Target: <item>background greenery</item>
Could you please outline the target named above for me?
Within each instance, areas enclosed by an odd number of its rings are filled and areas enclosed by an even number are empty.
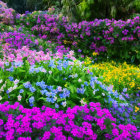
[[[68,16],[71,22],[72,21],[79,22],[83,20],[88,20],[88,21],[92,20],[96,18],[110,18],[121,19],[125,19],[132,16],[133,14],[140,13],[140,1],[138,0],[1,0],[8,3],[8,6],[14,8],[17,12],[22,13],[23,13],[26,11],[43,10],[41,11],[46,10],[49,8],[53,6],[55,9],[59,9],[60,12],[64,14],[62,15]]]

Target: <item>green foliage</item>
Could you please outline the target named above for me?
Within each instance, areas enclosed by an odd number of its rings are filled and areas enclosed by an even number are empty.
[[[132,13],[139,12],[140,10],[140,4],[139,0],[115,0],[117,1],[111,0],[62,0],[63,8],[62,7],[62,12],[70,18],[70,20],[80,22],[78,21],[87,20],[92,20],[96,18],[114,18],[118,19],[125,18],[129,17]]]

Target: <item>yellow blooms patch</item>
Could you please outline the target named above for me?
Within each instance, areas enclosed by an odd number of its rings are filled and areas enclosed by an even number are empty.
[[[109,62],[102,63],[91,65],[90,64],[90,69],[91,69],[94,74],[95,72],[95,74],[103,77],[103,82],[108,85],[114,85],[115,90],[118,89],[128,88],[129,91],[136,91],[140,89],[140,68],[132,65],[127,64],[126,62],[122,64],[118,64],[112,61],[111,63]],[[91,62],[90,60],[89,62]]]

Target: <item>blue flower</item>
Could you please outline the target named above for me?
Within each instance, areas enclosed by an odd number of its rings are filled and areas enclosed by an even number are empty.
[[[18,67],[21,67],[23,64],[23,62],[18,61],[17,63],[16,61],[14,65]]]
[[[10,76],[11,77],[8,77],[10,81],[14,81],[14,78]]]
[[[127,88],[125,88],[124,87],[123,92],[127,92]]]
[[[118,108],[118,111],[121,113],[125,112],[120,108]]]
[[[64,60],[63,63],[63,67],[66,68],[68,67],[68,61]]]
[[[49,98],[52,100],[49,102],[54,103],[55,102],[54,98]]]
[[[91,81],[97,81],[97,77],[91,77]]]
[[[9,94],[9,90],[7,90],[6,93]]]
[[[114,101],[113,103],[113,107],[116,108],[118,107],[118,105],[117,101]]]
[[[53,86],[48,86],[46,87],[50,90],[53,90]]]
[[[125,115],[128,119],[129,115],[127,112],[126,113],[125,111]]]
[[[41,94],[44,95],[45,94],[44,90],[40,90]]]
[[[56,102],[55,104],[55,108],[59,108],[59,106]]]
[[[33,105],[34,104],[30,103],[30,106],[33,107]]]
[[[90,85],[92,88],[93,90],[95,87],[95,85],[93,81],[92,82],[91,80]]]
[[[34,72],[34,68],[30,68],[29,71],[29,73],[33,73]]]
[[[84,94],[85,90],[84,88],[77,88],[77,93],[79,93]]]
[[[49,97],[52,95],[48,92],[46,92],[45,95]]]
[[[36,82],[36,86],[40,86],[40,82]]]
[[[53,97],[57,94],[54,93],[52,93],[51,96]]]
[[[47,97],[46,100],[46,101],[51,102],[51,98]]]
[[[20,89],[19,93],[23,93],[25,91],[22,89]]]
[[[47,85],[41,85],[39,86],[43,89],[46,89]]]
[[[64,98],[64,95],[63,94],[59,94],[60,98]]]
[[[9,62],[6,62],[5,65],[8,66],[9,66]]]
[[[31,85],[30,82],[27,82],[23,84],[25,88],[29,88],[33,85]]]
[[[126,101],[125,100],[125,98],[121,95],[119,95],[119,99],[122,100]]]
[[[30,90],[32,93],[36,91],[37,90],[33,87],[30,87]]]
[[[64,98],[69,97],[70,93],[70,91],[65,88],[63,90],[64,94],[63,92],[64,96]]]
[[[12,66],[8,69],[6,70],[9,71],[13,72],[14,71],[14,67]]]
[[[88,83],[86,82],[83,83],[87,86],[88,86]]]
[[[39,68],[35,68],[36,73],[40,72]]]
[[[62,67],[63,66],[59,65],[57,67],[58,70],[62,71]]]
[[[69,58],[65,57],[63,58],[66,60]]]
[[[34,96],[31,96],[29,99],[29,103],[32,104],[33,104],[34,100]]]
[[[54,60],[50,60],[49,67],[55,68],[56,67],[54,63]]]

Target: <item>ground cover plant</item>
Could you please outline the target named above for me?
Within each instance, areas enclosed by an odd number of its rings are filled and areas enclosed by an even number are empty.
[[[85,21],[78,23],[70,23],[67,18],[61,15],[54,14],[51,8],[47,11],[41,11],[27,12],[24,14],[18,14],[13,9],[9,9],[6,4],[0,1],[0,89],[0,139],[12,140],[16,139],[21,140],[42,140],[51,139],[58,140],[62,139],[67,140],[101,140],[99,139],[108,140],[140,140],[140,65],[139,67],[140,31],[139,24],[140,20],[138,16],[126,21],[119,20],[99,19],[89,22]]]

